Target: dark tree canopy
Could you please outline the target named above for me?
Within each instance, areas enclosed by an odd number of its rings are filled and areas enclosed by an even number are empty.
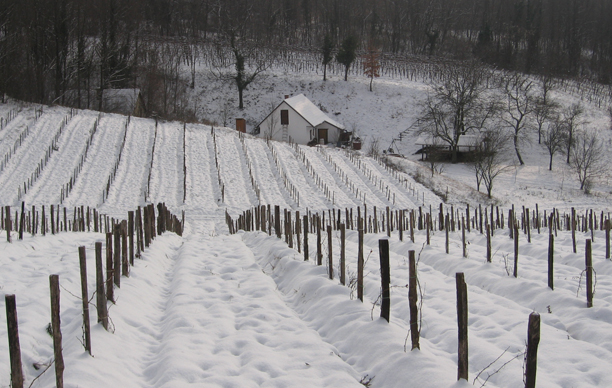
[[[338,62],[345,66],[345,75],[344,80],[347,81],[348,77],[348,72],[351,66],[355,60],[357,56],[356,52],[358,47],[359,43],[356,37],[352,35],[344,39],[336,56],[337,63]]]

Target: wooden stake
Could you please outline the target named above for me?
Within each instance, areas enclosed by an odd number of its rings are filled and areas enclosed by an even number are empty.
[[[525,388],[535,388],[536,384],[537,358],[537,352],[540,339],[540,314],[534,312],[529,315],[527,352],[525,362]]]
[[[22,366],[21,354],[18,329],[18,320],[17,315],[15,295],[11,294],[5,295],[5,299],[7,322],[7,332],[9,345],[9,349],[11,369],[11,387],[16,388],[23,388],[24,380]]]
[[[96,298],[97,318],[97,322],[101,322],[105,330],[108,330],[108,320],[107,303],[104,286],[103,270],[102,251],[102,242],[95,242],[96,268]]]
[[[55,372],[56,372],[56,388],[63,388],[63,382],[64,362],[62,352],[62,339],[60,313],[60,300],[59,275],[50,275],[51,310],[52,335],[53,339]]]
[[[458,371],[457,380],[463,379],[468,380],[468,307],[467,288],[464,277],[464,273],[456,273],[457,312],[458,330]]]
[[[551,232],[549,235],[548,259],[548,287],[552,290],[554,290],[554,236]]]
[[[79,259],[80,267],[81,285],[82,297],[83,317],[84,343],[85,350],[91,355],[91,337],[90,328],[89,305],[88,290],[87,281],[86,258],[86,246],[79,246]]]
[[[409,254],[409,300],[410,322],[410,327],[412,347],[411,349],[420,349],[420,331],[418,325],[419,318],[418,317],[418,295],[417,290],[418,276],[416,268],[415,251],[410,249]]]
[[[379,239],[379,251],[380,261],[382,298],[381,305],[381,318],[383,318],[389,323],[390,317],[390,275],[389,252],[389,241],[386,239]]]
[[[591,239],[587,239],[586,242],[585,254],[586,268],[586,281],[587,307],[589,308],[593,307],[593,275],[592,256],[592,252]]]

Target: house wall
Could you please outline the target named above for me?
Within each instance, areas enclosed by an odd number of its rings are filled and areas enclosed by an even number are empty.
[[[328,130],[328,143],[332,143],[336,144],[339,139],[340,135],[340,130],[336,127],[328,123],[322,123],[316,127],[318,131],[319,128]]]
[[[281,141],[288,140],[283,138],[283,129],[282,131],[280,112],[282,110],[288,110],[289,117],[288,134],[292,141],[299,144],[307,144],[311,139],[311,128],[309,123],[287,104],[284,101],[277,109],[260,124],[260,132],[258,137],[265,138],[269,137],[273,140]],[[271,125],[272,121],[274,124],[273,131]],[[271,137],[269,135],[272,130]]]

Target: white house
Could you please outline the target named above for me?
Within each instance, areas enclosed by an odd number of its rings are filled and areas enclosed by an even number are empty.
[[[264,138],[280,141],[289,141],[301,144],[306,144],[316,139],[318,144],[336,143],[344,131],[344,126],[330,118],[317,107],[306,97],[302,94],[290,98],[286,97],[255,129],[254,134]]]

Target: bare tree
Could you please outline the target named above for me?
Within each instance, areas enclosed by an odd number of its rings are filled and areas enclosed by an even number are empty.
[[[555,115],[559,105],[555,102],[541,96],[536,98],[533,112],[533,116],[538,134],[538,143],[541,144],[542,142],[542,132],[546,123],[551,121],[555,119]]]
[[[492,198],[492,192],[495,180],[499,175],[509,167],[506,162],[505,151],[507,146],[508,140],[507,136],[502,131],[496,130],[488,130],[483,132],[483,136],[478,149],[475,153],[472,164],[472,167],[476,175],[477,183],[477,189],[480,190],[480,183],[484,184],[487,191],[488,198]]]
[[[554,155],[559,152],[563,152],[567,143],[567,132],[564,121],[557,116],[548,123],[547,129],[543,131],[542,143],[549,153],[549,170],[552,171],[553,159]]]
[[[520,73],[514,73],[507,81],[504,86],[504,90],[506,97],[506,103],[505,113],[503,116],[503,121],[513,132],[512,136],[516,155],[521,166],[525,164],[522,158],[519,148],[521,142],[525,135],[525,130],[527,126],[529,117],[533,112],[536,105],[532,89],[533,83],[527,76]]]
[[[564,122],[564,126],[567,132],[567,141],[566,145],[567,157],[566,163],[571,164],[571,151],[574,144],[574,139],[576,131],[585,123],[582,118],[584,111],[583,106],[579,103],[577,103],[565,109],[562,113],[562,118]]]
[[[493,99],[489,99],[484,95],[487,88],[485,80],[488,75],[488,71],[476,62],[470,62],[460,65],[454,65],[446,67],[444,80],[436,84],[423,105],[417,123],[416,136],[425,135],[433,139],[437,138],[448,145],[452,153],[452,162],[456,163],[459,142],[462,136],[480,129],[497,113],[498,106]]]
[[[268,107],[268,111],[272,112],[268,118],[266,125],[264,129],[264,136],[266,140],[272,139],[276,132],[280,130],[279,123],[279,119],[275,111],[276,105],[270,103]]]
[[[570,164],[576,173],[580,184],[580,188],[589,194],[593,180],[606,174],[608,170],[606,160],[604,159],[605,153],[604,147],[597,134],[596,130],[591,130],[587,131],[581,131],[577,133],[570,151]]]

